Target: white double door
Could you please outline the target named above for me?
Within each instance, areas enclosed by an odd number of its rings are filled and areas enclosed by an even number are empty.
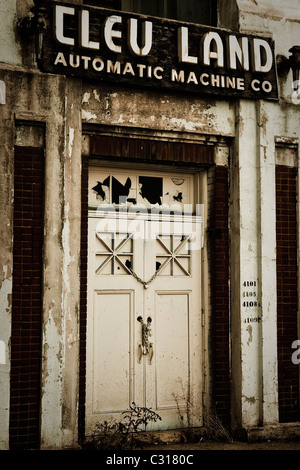
[[[156,422],[149,422],[146,430],[167,429],[201,425],[202,421],[201,286],[201,221],[195,219],[145,216],[129,218],[117,213],[111,215],[98,213],[89,216],[87,348],[86,427],[87,435],[92,433],[97,423],[113,420],[117,422],[123,420],[122,412],[128,409],[133,402],[138,406],[150,408],[162,418]]]

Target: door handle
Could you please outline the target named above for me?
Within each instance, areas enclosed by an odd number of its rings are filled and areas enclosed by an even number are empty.
[[[152,361],[154,353],[153,343],[150,343],[149,348],[149,365],[153,364],[152,363]]]
[[[138,362],[140,365],[143,354],[142,346],[142,342],[138,342]]]
[[[138,343],[139,352],[138,359],[139,364],[141,361],[142,355],[146,355],[150,353],[149,360],[149,364],[151,364],[153,355],[153,343],[149,343],[149,336],[151,336],[151,325],[152,321],[151,317],[147,317],[147,323],[143,323],[143,319],[140,315],[137,319],[141,324],[142,322],[142,339],[143,340]]]

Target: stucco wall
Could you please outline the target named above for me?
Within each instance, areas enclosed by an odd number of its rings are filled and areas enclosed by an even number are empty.
[[[6,448],[8,444],[10,331],[12,279],[12,258],[13,236],[12,210],[13,206],[13,167],[15,118],[25,123],[42,122],[46,124],[45,173],[45,195],[44,260],[42,396],[42,442],[46,445],[72,445],[76,439],[76,414],[78,395],[78,329],[79,275],[80,203],[81,121],[80,111],[75,105],[81,101],[75,97],[73,93],[80,93],[80,87],[72,87],[72,90],[66,91],[67,84],[64,77],[47,76],[20,68],[8,70],[6,66],[0,68],[0,76],[6,85],[6,104],[1,106],[1,137],[2,141],[1,164],[1,218],[7,222],[1,225],[1,250],[2,280],[0,288],[1,302],[1,339],[5,346],[5,364],[0,364],[1,386],[0,412],[1,416],[0,438],[1,446]],[[24,141],[21,145],[30,145]]]

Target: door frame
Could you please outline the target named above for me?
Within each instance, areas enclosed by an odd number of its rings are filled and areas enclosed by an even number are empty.
[[[167,175],[171,173],[190,173],[193,179],[193,198],[196,208],[196,204],[200,204],[200,190],[205,193],[206,183],[206,172],[199,168],[189,168],[187,169],[182,167],[178,168],[174,171],[173,167],[170,168],[169,165],[161,166],[138,165],[139,169],[136,165],[134,169],[148,174],[161,175],[163,171]],[[199,354],[199,360],[201,360],[201,365],[200,369],[201,377],[196,381],[201,383],[201,392],[197,399],[201,401],[201,408],[203,411],[203,402],[205,381],[204,372],[206,368],[204,365],[206,361],[206,356],[204,355],[207,350],[203,341],[206,335],[203,331],[205,326],[203,319],[204,311],[201,300],[199,308],[199,314],[197,314],[202,336],[199,340],[201,350]],[[130,168],[130,164],[125,165],[121,163],[113,166],[111,162],[102,161],[99,165],[99,160],[89,165],[89,170],[95,168],[103,168],[107,170],[114,170],[114,172],[118,169],[127,172]],[[199,283],[201,280],[201,291],[206,293],[208,289],[203,289],[203,262],[206,258],[202,254],[203,246],[200,251],[199,270]],[[186,423],[190,423],[195,422],[195,418],[193,419],[188,416]],[[92,208],[89,214],[92,218],[95,213]],[[197,420],[198,425],[203,422],[203,417],[201,420]],[[187,217],[191,220],[195,218],[192,215]],[[203,215],[200,220],[203,227]],[[203,306],[207,301],[203,299]],[[189,361],[189,369],[191,366],[190,359]],[[169,214],[167,217],[168,221],[170,217]],[[176,214],[172,217],[176,219]],[[164,220],[163,215],[161,220]]]
[[[162,167],[194,172],[201,172],[204,177],[202,181],[202,189],[200,193],[200,200],[204,207],[204,244],[202,252],[202,288],[205,293],[203,297],[202,324],[203,340],[203,407],[207,413],[214,408],[212,389],[214,375],[212,366],[210,321],[213,313],[210,293],[211,285],[210,277],[212,273],[210,250],[211,238],[211,232],[207,230],[216,222],[213,216],[216,197],[221,194],[222,188],[210,190],[211,184],[215,184],[215,175],[219,181],[222,176],[222,186],[229,180],[229,156],[232,140],[219,136],[177,133],[167,131],[161,132],[144,129],[126,128],[121,129],[113,126],[97,126],[85,125],[83,130],[82,165],[82,211],[81,242],[81,281],[80,326],[80,381],[79,404],[79,434],[81,443],[85,438],[85,403],[86,321],[86,293],[85,289],[87,272],[87,189],[88,167],[91,161],[97,164],[113,165],[120,164],[124,168],[139,164],[143,161],[142,166],[147,169],[152,163],[155,168]],[[153,159],[147,155],[141,160],[136,160],[140,157],[130,151],[124,153],[124,158],[120,158],[118,151],[119,144],[114,143],[116,137],[124,137],[126,144],[132,140],[134,150],[136,146],[135,141],[141,138],[155,146],[162,141],[168,142],[174,150],[171,158],[157,158],[164,161],[153,163]],[[91,140],[102,136],[108,146],[109,138],[113,143],[110,151],[104,146],[104,152],[99,153],[95,145],[91,143]],[[184,151],[187,147],[192,150],[192,158],[186,160]],[[230,372],[229,365],[222,377],[222,384]],[[229,233],[228,221],[223,229]],[[219,298],[223,293],[224,287],[220,286]],[[225,398],[225,420],[227,411]],[[223,308],[229,310],[229,304]],[[138,152],[143,154],[139,147]],[[225,203],[230,199],[224,199]]]

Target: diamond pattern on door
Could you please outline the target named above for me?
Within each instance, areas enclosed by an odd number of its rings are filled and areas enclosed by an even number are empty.
[[[191,259],[190,246],[190,235],[156,235],[157,248],[156,259],[157,275],[174,276],[181,275],[190,276],[191,272],[190,259]]]
[[[96,266],[95,274],[105,274],[118,275],[131,274],[131,268],[133,261],[133,236],[132,234],[100,232],[95,232],[98,248],[100,249],[95,252],[96,262]]]

